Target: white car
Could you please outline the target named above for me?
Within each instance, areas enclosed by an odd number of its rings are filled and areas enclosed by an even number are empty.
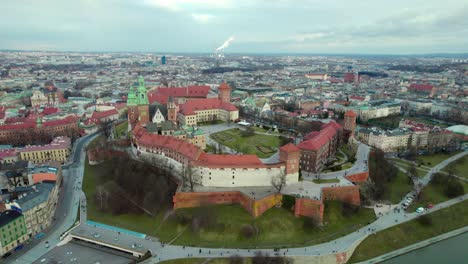
[[[413,198],[409,197],[405,199],[407,200],[406,201],[409,203],[411,203],[413,200]]]
[[[426,210],[422,207],[420,207],[416,209],[416,213],[421,213],[425,211]]]

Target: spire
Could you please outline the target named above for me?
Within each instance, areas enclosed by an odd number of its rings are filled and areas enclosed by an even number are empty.
[[[141,75],[138,79],[139,87],[145,87],[144,79]]]
[[[36,122],[36,126],[38,127],[42,127],[42,121],[40,117],[38,116],[37,115]]]

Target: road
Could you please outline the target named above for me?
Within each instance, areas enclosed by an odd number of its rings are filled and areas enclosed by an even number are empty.
[[[96,136],[96,134],[92,134],[77,140],[72,150],[70,162],[62,167],[63,179],[63,184],[60,191],[57,208],[55,214],[56,220],[52,222],[51,226],[45,230],[44,229],[45,236],[39,240],[35,240],[31,243],[26,245],[24,249],[12,255],[8,258],[7,263],[22,263],[27,264],[31,263],[50,250],[60,241],[60,235],[70,228],[74,224],[77,212],[81,190],[79,183],[81,183],[84,170],[84,165],[85,157],[84,146],[92,139]],[[49,241],[50,247],[46,249],[46,241]]]

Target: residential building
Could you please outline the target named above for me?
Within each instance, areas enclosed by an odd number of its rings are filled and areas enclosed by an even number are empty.
[[[37,234],[46,228],[51,224],[56,208],[58,197],[58,190],[59,188],[55,182],[45,181],[33,185],[31,191],[22,193],[16,201],[24,216],[27,232],[27,237],[30,238]]]
[[[8,252],[12,251],[19,245],[23,243],[26,239],[27,230],[24,217],[21,213],[16,210],[7,210],[0,213],[0,255],[4,255]]]
[[[22,160],[26,160],[31,161],[35,163],[43,163],[49,161],[58,161],[62,163],[67,161],[71,151],[71,142],[70,138],[66,137],[56,137],[50,144],[46,145],[29,145],[19,149],[18,151]]]

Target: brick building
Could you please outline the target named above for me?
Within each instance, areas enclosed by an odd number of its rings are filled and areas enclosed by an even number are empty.
[[[52,120],[43,122],[41,118],[37,117],[36,121],[30,120],[9,124],[0,125],[0,144],[24,145],[28,145],[40,143],[48,143],[54,138],[60,136],[66,136],[72,138],[79,134],[78,123],[78,119],[73,116],[68,116],[62,119]]]
[[[305,136],[303,141],[296,146],[301,150],[300,165],[301,171],[315,173],[319,172],[323,167],[329,158],[335,154],[341,142],[342,133],[343,131],[341,126],[333,121],[323,125],[320,131],[313,131]]]

